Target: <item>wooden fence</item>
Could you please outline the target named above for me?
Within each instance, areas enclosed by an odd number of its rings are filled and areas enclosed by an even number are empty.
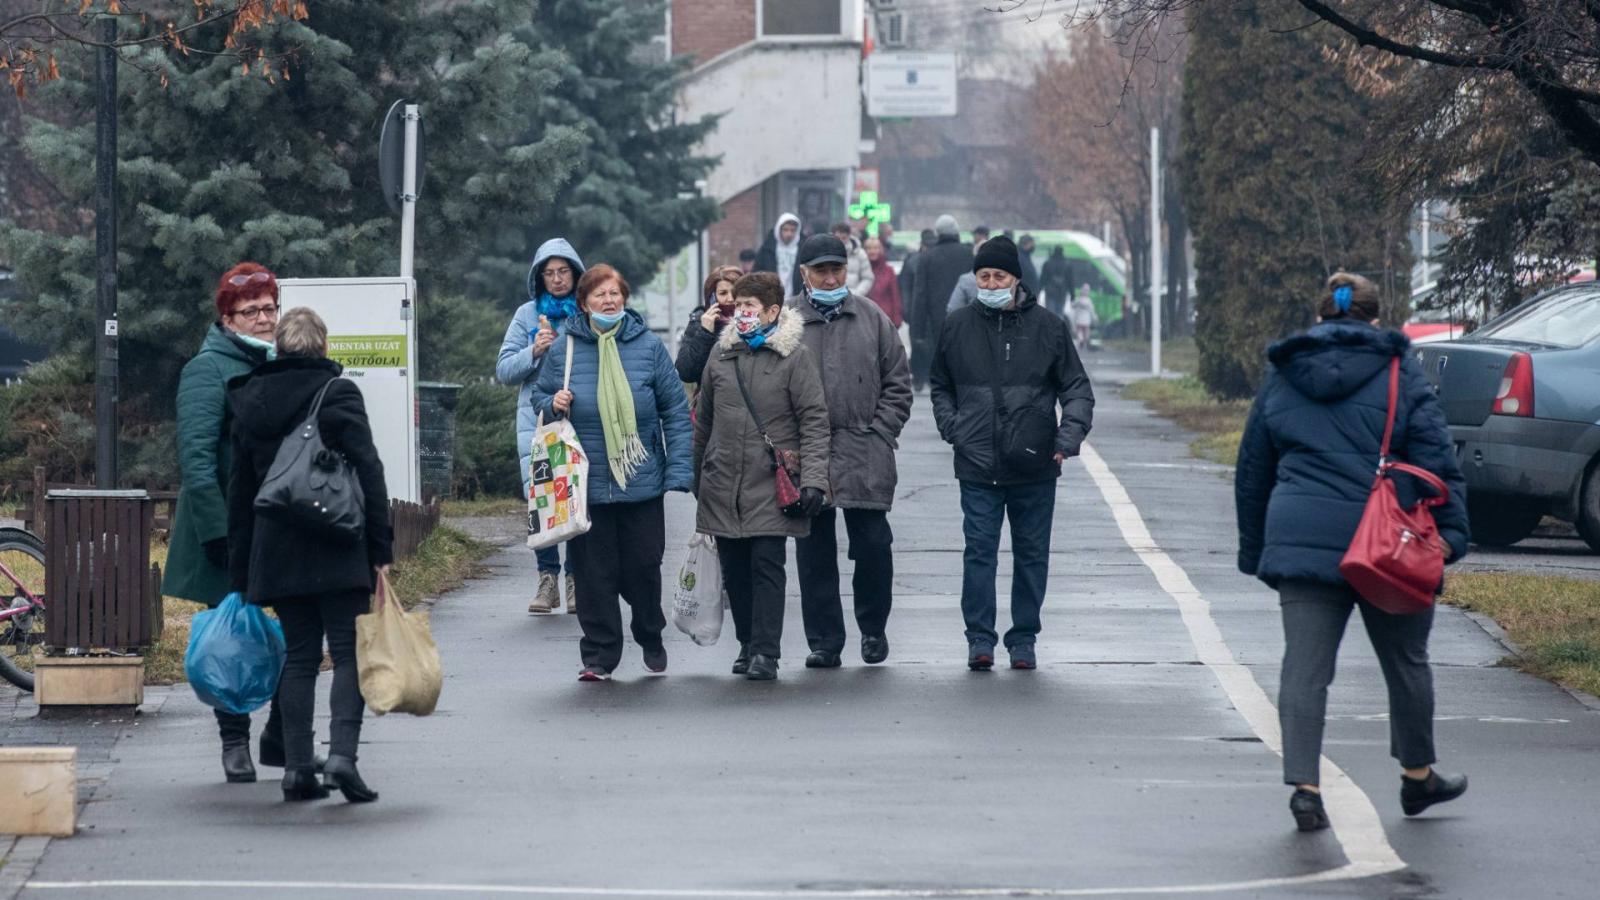
[[[425,506],[400,500],[391,500],[390,507],[391,522],[393,530],[393,552],[396,560],[404,559],[414,555],[422,543],[438,525],[440,520],[440,504],[435,500]]]
[[[53,490],[93,490],[93,485],[48,482],[45,468],[36,466],[32,480],[14,484],[20,502],[10,516],[22,521],[24,528],[36,534],[42,539],[48,539],[48,517],[46,513],[46,495]],[[178,494],[177,490],[149,490],[148,494],[156,506],[152,526],[155,531],[168,532],[174,517]]]

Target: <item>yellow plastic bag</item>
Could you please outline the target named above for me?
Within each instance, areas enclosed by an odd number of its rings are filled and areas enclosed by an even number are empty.
[[[356,650],[360,689],[369,709],[379,716],[392,711],[424,716],[433,713],[442,688],[442,665],[426,616],[408,614],[394,597],[386,575],[380,574],[370,613],[356,617]]]

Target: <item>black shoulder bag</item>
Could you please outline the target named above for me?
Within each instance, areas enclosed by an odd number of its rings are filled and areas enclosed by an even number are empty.
[[[364,534],[364,495],[353,467],[343,455],[326,447],[322,440],[317,419],[325,396],[335,379],[330,379],[318,393],[305,420],[299,428],[284,437],[252,505],[256,513],[291,526],[302,527],[321,536],[349,543],[359,543]]]
[[[985,330],[985,340],[991,355],[991,383],[996,414],[995,443],[996,463],[1020,475],[1044,474],[1054,462],[1056,432],[1058,425],[1053,408],[1049,411],[1030,405],[1024,405],[1015,410],[1008,410],[1003,393],[1000,355]],[[996,343],[1004,339],[996,334]]]

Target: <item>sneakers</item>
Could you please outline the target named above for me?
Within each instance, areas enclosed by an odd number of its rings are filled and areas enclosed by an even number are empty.
[[[590,665],[584,667],[580,672],[578,678],[579,682],[602,682],[611,680],[611,673],[599,665]]]
[[[1014,670],[1033,670],[1037,668],[1037,664],[1034,645],[1030,644],[1021,644],[1008,648],[1010,659],[1010,668]]]
[[[971,642],[969,645],[968,666],[971,671],[990,671],[994,664],[994,649],[992,645],[980,642]]]
[[[576,588],[574,576],[568,571],[565,576],[566,610],[567,614],[575,614],[577,611]],[[552,611],[560,608],[559,602],[552,604]]]
[[[1406,816],[1418,815],[1432,805],[1453,800],[1467,791],[1468,779],[1464,774],[1449,774],[1431,770],[1425,779],[1415,779],[1402,775],[1402,786],[1400,794],[1402,810]]]
[[[655,674],[660,674],[666,671],[668,663],[665,646],[652,649],[644,649],[643,654],[644,664],[648,671]]]
[[[561,601],[557,578],[554,573],[540,572],[539,577],[539,584],[535,599],[529,604],[528,611],[532,614],[546,614],[560,609]]]
[[[1328,828],[1330,823],[1325,811],[1321,795],[1298,787],[1291,796],[1289,807],[1300,832],[1312,832]]]
[[[889,650],[889,644],[885,635],[863,635],[861,639],[861,653],[864,664],[881,664],[888,658]]]

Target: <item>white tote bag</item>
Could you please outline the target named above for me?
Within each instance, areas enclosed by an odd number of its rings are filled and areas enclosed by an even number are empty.
[[[697,533],[691,538],[687,557],[679,573],[673,604],[673,621],[675,626],[700,646],[714,645],[719,638],[723,626],[724,610],[721,570],[714,537]]]
[[[527,546],[533,549],[542,549],[585,533],[591,528],[586,496],[589,462],[570,420],[563,417],[545,425],[541,413],[530,447],[530,485],[528,501],[528,529]],[[568,334],[563,389],[569,389],[574,345],[572,336]]]

